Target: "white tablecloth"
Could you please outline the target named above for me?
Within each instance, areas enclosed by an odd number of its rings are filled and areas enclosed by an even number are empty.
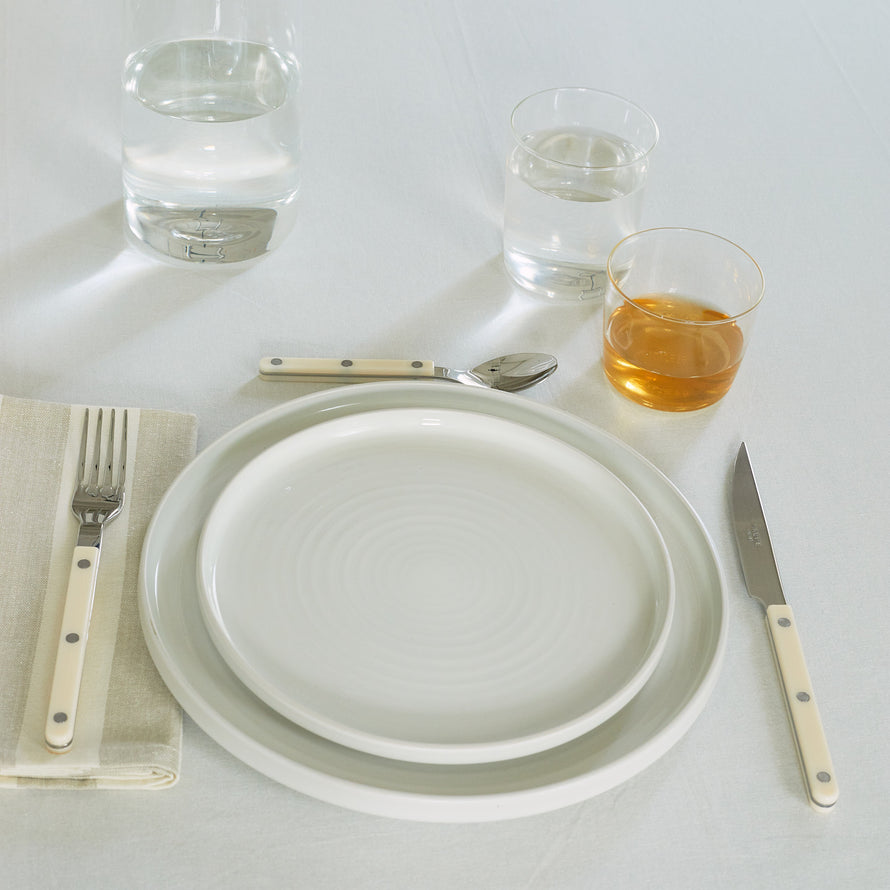
[[[306,3],[303,20],[305,183],[297,229],[279,250],[251,268],[180,268],[157,263],[127,246],[122,229],[118,136],[121,3],[4,3],[0,167],[0,393],[78,403],[132,404],[198,414],[200,449],[247,417],[321,385],[265,383],[255,377],[258,358],[267,354],[429,358],[463,368],[511,350],[557,353],[561,370],[525,397],[567,410],[621,437],[664,471],[694,505],[715,541],[729,587],[730,629],[722,673],[709,704],[685,737],[642,775],[592,800],[544,815],[482,825],[434,825],[373,817],[328,805],[277,784],[238,761],[186,718],[182,780],[160,794],[14,790],[0,801],[0,880],[7,887],[379,887],[394,888],[791,887],[876,888],[888,886],[890,675],[888,563],[890,388],[886,385],[890,129],[890,10],[879,0],[849,4],[827,0],[657,3],[473,0]],[[719,232],[747,248],[764,268],[768,289],[751,345],[732,392],[714,408],[684,416],[637,408],[610,390],[602,375],[599,305],[549,305],[513,290],[499,256],[504,160],[512,105],[532,91],[555,85],[587,85],[623,94],[649,110],[660,124],[643,225],[684,225]],[[842,792],[834,811],[817,815],[806,803],[759,606],[745,595],[726,510],[730,465],[743,438],[752,452],[789,601],[794,606]]]

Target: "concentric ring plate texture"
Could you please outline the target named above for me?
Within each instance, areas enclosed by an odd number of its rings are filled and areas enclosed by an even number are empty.
[[[139,576],[138,601],[146,644],[162,677],[191,719],[230,753],[263,774],[291,788],[336,805],[386,817],[439,822],[478,822],[530,816],[589,800],[651,768],[689,731],[714,690],[726,645],[727,609],[724,577],[708,535],[690,504],[658,469],[616,437],[571,414],[534,402],[531,398],[441,382],[410,381],[332,387],[277,406],[249,420],[203,449],[172,485],[157,509],[145,536]],[[312,733],[266,705],[235,675],[218,652],[202,619],[196,574],[198,540],[212,505],[230,480],[255,456],[295,433],[326,421],[373,410],[414,407],[463,410],[510,420],[555,437],[591,456],[627,485],[654,518],[668,549],[675,578],[675,609],[665,650],[649,681],[628,704],[608,720],[571,742],[522,758],[478,764],[421,764],[367,754]]]
[[[315,425],[272,446],[235,475],[211,510],[199,544],[198,559],[202,614],[218,649],[234,673],[268,705],[316,734],[372,754],[425,763],[477,763],[525,756],[572,740],[617,713],[647,682],[666,644],[675,597],[668,553],[655,522],[632,492],[601,464],[557,438],[505,419],[450,409],[406,408],[364,412]]]

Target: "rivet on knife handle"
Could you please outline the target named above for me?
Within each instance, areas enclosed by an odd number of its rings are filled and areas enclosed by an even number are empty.
[[[397,360],[265,357],[260,360],[259,370],[260,378],[268,380],[281,380],[322,382],[403,378],[434,377],[434,362],[422,360]]]
[[[767,609],[766,620],[804,778],[812,804],[820,809],[833,806],[838,797],[838,788],[831,758],[791,607],[787,605],[770,605]]]

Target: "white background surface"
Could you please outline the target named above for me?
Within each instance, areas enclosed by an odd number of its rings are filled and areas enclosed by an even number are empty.
[[[561,359],[558,374],[524,396],[568,410],[618,435],[661,468],[697,508],[723,560],[730,591],[730,634],[722,674],[709,705],[681,743],[639,777],[586,803],[537,817],[483,825],[427,825],[376,818],[329,806],[278,785],[239,763],[186,719],[183,776],[176,788],[159,793],[12,791],[0,801],[0,857],[4,886],[513,888],[886,887],[890,742],[887,557],[890,394],[886,381],[890,130],[890,11],[885,3],[803,2],[533,3],[528,0],[333,0],[304,8],[305,185],[297,229],[281,249],[250,269],[187,269],[164,266],[128,248],[122,231],[118,130],[121,3],[4,2],[0,166],[0,392],[59,401],[128,404],[195,412],[200,422],[199,448],[273,403],[321,388],[319,384],[271,384],[254,376],[264,354],[426,358],[464,368],[513,349],[551,351]],[[500,220],[509,110],[529,92],[554,85],[586,85],[621,93],[649,110],[662,127],[642,222],[708,228],[745,246],[764,268],[768,289],[749,351],[732,391],[718,406],[690,415],[666,415],[632,405],[610,390],[602,375],[598,305],[551,305],[514,291],[500,267]],[[759,607],[744,594],[727,512],[729,469],[742,438],[749,444],[788,597],[796,613],[842,792],[834,812],[817,815],[806,803]]]

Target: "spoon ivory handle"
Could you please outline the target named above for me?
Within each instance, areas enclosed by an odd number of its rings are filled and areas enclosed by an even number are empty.
[[[261,379],[275,381],[339,382],[366,381],[399,378],[435,377],[435,369],[433,361],[406,360],[298,358],[280,357],[265,357],[260,360],[259,373]]]

